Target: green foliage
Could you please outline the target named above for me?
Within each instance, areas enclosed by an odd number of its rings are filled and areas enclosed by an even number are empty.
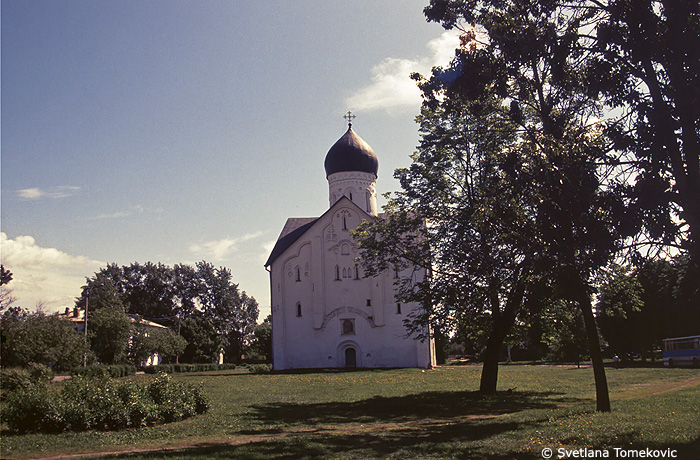
[[[142,385],[132,382],[118,382],[112,379],[77,376],[66,382],[60,391],[52,391],[45,385],[36,385],[9,394],[3,406],[2,419],[13,432],[48,432],[102,430],[117,430],[132,427],[140,427],[165,422],[172,422],[204,413],[209,410],[210,402],[202,388],[174,381],[167,375],[162,374]]]
[[[237,363],[250,342],[259,312],[257,302],[243,291],[233,282],[230,270],[224,267],[215,268],[212,264],[202,261],[193,266],[181,264],[172,267],[148,262],[144,265],[136,263],[126,266],[109,265],[98,272],[89,280],[76,304],[79,308],[83,308],[87,299],[91,310],[100,310],[106,306],[145,318],[178,329],[187,342],[187,348],[182,352],[182,342],[172,337],[159,337],[159,352],[171,359],[179,355],[181,360],[193,362],[212,362],[217,359],[219,351],[224,348],[227,359]],[[149,355],[147,351],[154,348],[155,337],[151,339],[137,333],[132,362]],[[124,359],[119,355],[115,358]]]
[[[73,376],[82,376],[94,378],[106,378],[110,377],[115,378],[130,376],[135,374],[137,369],[134,365],[128,364],[123,364],[121,365],[95,365],[77,368],[72,373]]]
[[[654,350],[661,348],[663,338],[687,336],[695,334],[700,323],[700,311],[697,307],[700,303],[700,292],[697,288],[697,281],[700,271],[687,256],[678,256],[670,260],[650,260],[642,262],[640,266],[636,268],[613,266],[603,277],[597,306],[598,318],[602,334],[610,346],[610,351],[624,357],[629,354],[639,354],[645,359],[653,355]]]
[[[88,321],[88,335],[90,339],[92,349],[101,362],[105,364],[114,364],[122,362],[127,359],[128,348],[131,329],[131,322],[129,317],[122,311],[110,308],[101,308],[97,310],[89,312]]]
[[[549,352],[546,358],[553,361],[579,363],[587,357],[588,348],[586,334],[582,316],[579,310],[568,305],[563,301],[558,301],[547,306],[541,313],[543,329],[542,342],[547,345]]]
[[[139,364],[145,361],[151,356],[157,353],[163,361],[173,360],[178,356],[183,353],[187,345],[187,341],[172,330],[156,328],[144,326],[137,322],[132,326],[131,331],[129,354],[129,361],[135,364]]]
[[[271,366],[268,364],[252,364],[248,366],[248,368],[249,372],[255,374],[266,374],[271,372]]]
[[[271,315],[268,315],[263,322],[263,323],[256,325],[253,335],[253,340],[245,359],[259,359],[268,362],[272,362],[272,334]]]
[[[165,373],[169,374],[178,373],[201,372],[206,372],[222,370],[235,369],[237,365],[230,363],[220,364],[208,363],[198,363],[196,364],[164,364],[153,366],[149,366],[144,368],[145,373],[150,374],[154,374]]]
[[[10,309],[4,313],[0,322],[0,332],[2,336],[2,346],[0,350],[0,355],[3,366],[26,366],[32,363],[39,363],[53,368],[57,370],[70,370],[82,362],[84,346],[83,337],[77,333],[71,322],[62,319],[55,315],[45,315],[41,313],[29,313],[24,311]]]

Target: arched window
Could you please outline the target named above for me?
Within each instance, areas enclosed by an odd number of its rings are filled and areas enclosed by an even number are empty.
[[[346,319],[342,320],[342,335],[353,335],[355,334],[354,325],[354,321],[350,319]]]
[[[347,216],[343,215],[342,220],[342,230],[347,230],[347,222],[346,217]]]
[[[397,308],[396,312],[397,314],[401,314],[402,313],[401,308],[401,304],[399,303],[397,303]]]
[[[295,269],[296,277],[296,281],[299,282],[301,281],[300,272],[300,268],[298,265]]]
[[[343,278],[347,278],[347,273],[346,268],[343,268]]]
[[[371,195],[369,191],[367,191],[366,194],[366,208],[367,212],[371,212]]]
[[[360,279],[359,274],[359,268],[357,264],[356,264],[354,268],[355,270],[355,274],[354,279],[358,280]]]
[[[301,317],[302,315],[302,307],[300,302],[299,301],[296,305],[297,309],[296,315],[297,317]]]

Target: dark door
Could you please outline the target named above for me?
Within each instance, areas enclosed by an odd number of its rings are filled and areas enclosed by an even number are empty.
[[[350,347],[345,350],[345,367],[356,367],[356,351],[355,349]]]

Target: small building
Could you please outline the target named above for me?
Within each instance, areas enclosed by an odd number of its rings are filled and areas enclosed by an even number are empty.
[[[364,278],[363,270],[356,260],[359,255],[357,246],[350,234],[363,220],[386,217],[377,211],[376,183],[378,168],[378,159],[372,148],[354,132],[350,122],[348,130],[328,151],[324,163],[329,189],[330,208],[319,217],[294,217],[288,219],[265,265],[271,275],[273,369],[411,367],[428,368],[435,364],[434,340],[419,341],[407,333],[404,321],[411,312],[423,306],[413,303],[401,304],[395,299],[396,289],[394,285],[400,274],[390,270],[376,277]],[[418,270],[412,275],[421,279],[425,276],[425,270]]]
[[[71,321],[79,334],[84,334],[85,326],[85,321],[84,310],[74,307],[72,310],[66,306],[65,312],[57,314],[59,317]],[[140,315],[134,314],[127,314],[132,324],[137,324],[141,327],[148,329],[168,329],[166,326],[141,318]],[[154,353],[141,363],[140,366],[146,366],[159,365],[162,360],[158,353]]]

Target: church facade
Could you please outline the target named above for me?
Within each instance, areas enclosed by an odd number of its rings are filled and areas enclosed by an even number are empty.
[[[414,367],[427,368],[435,364],[435,350],[433,340],[419,341],[408,335],[404,322],[408,314],[421,306],[413,303],[402,304],[396,301],[394,283],[400,274],[391,271],[375,277],[364,278],[362,268],[355,260],[359,255],[358,249],[350,234],[363,220],[378,218],[376,186],[378,160],[372,148],[354,132],[350,123],[348,130],[328,151],[324,164],[329,187],[329,208],[321,217],[288,219],[265,265],[269,272],[271,285],[273,369]]]

